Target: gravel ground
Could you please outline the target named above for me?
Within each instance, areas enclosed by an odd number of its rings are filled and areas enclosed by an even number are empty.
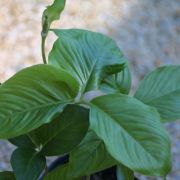
[[[180,0],[104,0],[100,2],[96,0],[67,0],[67,4],[60,23],[54,23],[54,27],[61,27],[68,28],[72,27],[85,28],[104,33],[109,35],[117,41],[120,47],[129,60],[133,71],[133,90],[136,89],[139,82],[145,75],[147,73],[159,66],[166,64],[180,64]],[[17,71],[30,65],[42,62],[40,50],[40,34],[41,26],[40,22],[41,18],[41,14],[45,6],[52,1],[48,0],[26,0],[26,2],[22,0],[0,0],[0,81],[2,82],[11,76]],[[180,121],[165,125],[170,134],[172,140],[173,164],[173,169],[167,179],[170,180],[180,180]],[[9,160],[9,156],[14,147],[4,141],[0,141],[0,170],[10,169]],[[51,48],[54,37],[52,34],[48,39],[47,52]],[[141,180],[148,179],[144,177],[141,177]]]

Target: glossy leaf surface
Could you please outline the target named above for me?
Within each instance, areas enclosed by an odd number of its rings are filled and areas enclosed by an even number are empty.
[[[171,121],[175,120],[180,119],[180,66],[170,65],[171,66],[167,66],[161,67],[150,73],[141,83],[138,89],[135,94],[135,97],[139,99],[145,103],[156,108],[160,114],[163,121]]]
[[[82,107],[74,105],[68,105],[60,115],[56,117],[57,118],[50,123],[45,125],[44,125],[33,132],[30,133],[31,138],[40,146],[43,147],[41,151],[44,155],[49,156],[59,155],[70,152],[70,151],[78,145],[84,137],[88,129],[89,125],[89,110],[86,109]]]
[[[53,30],[59,38],[56,41],[49,56],[49,63],[62,68],[72,73],[80,83],[83,92],[93,90],[97,90],[101,82],[107,75],[112,74],[119,72],[124,68],[124,64],[126,61],[122,53],[119,49],[115,42],[110,38],[106,36],[99,33],[91,32],[86,30],[74,29],[67,30]]]
[[[46,161],[45,157],[44,157],[34,150],[30,148],[17,148],[13,153],[11,157],[11,164],[15,174],[17,180],[37,180],[44,169],[45,167]]]
[[[76,80],[69,74],[63,70],[50,65],[36,65],[25,69],[19,72],[3,84],[0,87],[0,138],[11,138],[28,132],[46,123],[50,122],[57,113],[61,112],[67,103],[72,102],[78,92],[78,84]]]
[[[135,98],[124,95],[119,94],[110,95],[102,96],[92,100],[92,105],[90,113],[90,129],[94,131],[104,142],[107,149],[114,159],[128,167],[133,170],[147,175],[164,176],[169,172],[171,165],[170,141],[168,136],[165,130],[161,124],[159,115],[155,109],[150,107],[135,99]]]

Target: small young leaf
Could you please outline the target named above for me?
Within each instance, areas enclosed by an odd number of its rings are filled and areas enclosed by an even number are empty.
[[[78,83],[70,74],[65,71],[50,65],[36,65],[25,69],[19,72],[3,84],[0,87],[0,138],[10,138],[18,136],[26,133],[32,130],[37,128],[43,124],[50,122],[58,112],[59,114],[67,104],[73,101],[76,96],[78,92],[79,87]]]
[[[51,156],[64,154],[69,152],[79,144],[84,137],[88,129],[89,125],[89,110],[86,109],[82,107],[74,105],[68,105],[60,115],[54,120],[50,123],[42,126],[36,130],[30,133],[31,138],[40,146],[42,147],[41,153],[42,153],[47,156]]]
[[[101,82],[107,75],[114,74],[119,72],[124,69],[126,61],[122,53],[114,41],[110,38],[102,34],[79,29],[70,29],[68,30],[53,30],[59,38],[58,38],[53,47],[49,55],[49,63],[62,68],[72,73],[78,80],[81,86],[83,92],[85,92],[98,89]]]
[[[16,180],[14,173],[10,171],[3,171],[5,172],[0,172],[0,180]]]
[[[131,88],[131,75],[128,63],[126,63],[126,67],[120,72],[119,73],[107,76],[102,82],[100,86],[100,89],[105,92],[110,93],[119,93],[128,94]]]
[[[117,175],[117,180],[134,180],[134,175],[133,171],[128,168],[125,166],[121,164],[119,165],[117,165],[116,173]]]
[[[34,150],[30,148],[17,148],[13,153],[11,157],[11,164],[15,174],[17,180],[37,180],[44,169],[45,167],[46,161],[45,157],[40,154]]]
[[[58,20],[60,17],[60,15],[63,10],[64,9],[66,0],[54,0],[53,4],[47,7],[43,13],[42,20],[42,24],[43,28],[42,33],[44,33],[44,36],[47,36],[47,34],[52,22],[55,20]]]
[[[148,106],[139,101],[132,97],[125,95],[115,94],[111,95],[102,96],[92,100],[92,106],[90,112],[90,129],[94,131],[97,135],[97,136],[103,140],[107,149],[114,159],[128,167],[133,170],[141,173],[147,175],[159,176],[163,176],[167,174],[171,167],[171,163],[170,142],[169,137],[167,133],[161,124],[159,115],[155,109]]]
[[[69,163],[65,165],[60,167],[53,171],[47,176],[46,180],[61,179],[66,180],[70,180],[97,172],[113,166],[116,162],[109,154],[106,150],[104,144],[93,132],[89,131],[84,139],[70,154],[70,156]]]
[[[176,65],[169,65],[171,66],[167,66],[161,67],[150,73],[141,83],[138,89],[135,94],[136,99],[137,98],[146,104],[147,104],[156,108],[160,114],[162,119],[162,121],[173,121],[179,119],[180,119],[180,66]]]

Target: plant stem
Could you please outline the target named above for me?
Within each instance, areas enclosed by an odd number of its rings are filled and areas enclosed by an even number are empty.
[[[48,168],[46,163],[45,168],[45,174],[43,175],[47,176],[48,174]]]
[[[90,180],[90,178],[91,180],[90,175],[86,177],[86,180]]]
[[[42,39],[41,44],[41,49],[43,62],[45,64],[47,64],[45,50],[45,44],[46,36],[41,35],[41,41]]]

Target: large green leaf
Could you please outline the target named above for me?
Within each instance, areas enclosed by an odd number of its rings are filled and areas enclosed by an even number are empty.
[[[87,175],[89,175],[98,171],[100,171],[110,167],[113,166],[116,162],[109,154],[106,150],[104,144],[93,132],[89,131],[83,141],[70,153],[70,157],[68,165],[62,166],[56,169],[51,173],[50,173],[46,179],[48,180],[61,179],[66,180],[70,180]]]
[[[118,162],[123,164],[133,170],[147,175],[163,176],[167,174],[171,168],[171,164],[170,141],[168,135],[165,130],[161,124],[159,115],[155,109],[148,106],[139,101],[132,97],[125,95],[117,94],[112,95],[108,95],[99,97],[92,100],[92,104],[90,112],[90,129],[94,131],[104,142],[108,151]]]
[[[58,113],[62,111],[66,104],[72,102],[76,96],[78,92],[78,84],[76,80],[69,74],[63,70],[50,65],[36,65],[25,69],[19,72],[3,84],[0,87],[0,138],[9,138],[17,136],[28,132],[42,125],[42,124],[50,122],[54,116]]]
[[[0,180],[16,180],[15,177],[14,173],[10,171],[3,171],[5,172],[0,172]]]
[[[119,72],[124,69],[126,60],[116,44],[112,39],[106,36],[99,33],[91,32],[86,30],[74,29],[70,29],[66,30],[53,30],[59,38],[56,41],[49,55],[49,63],[54,65],[65,69],[73,74],[78,80],[81,86],[83,93],[91,90],[97,90],[102,80],[108,75],[113,74]]]
[[[171,66],[167,66],[161,67],[150,73],[141,83],[136,93],[135,92],[135,97],[139,99],[145,103],[154,107],[156,107],[161,116],[163,121],[171,121],[175,120],[180,119],[180,66],[170,65]]]
[[[50,27],[51,23],[55,20],[58,20],[60,17],[60,15],[63,10],[64,9],[66,0],[54,0],[53,4],[49,6],[44,10],[42,18],[42,24],[43,28],[42,33],[46,34],[44,35],[46,36]]]
[[[116,74],[110,75],[109,75],[103,80],[101,86],[100,84],[100,89],[105,92],[110,93],[119,93],[128,94],[131,88],[131,75],[128,63],[127,63],[126,67],[120,72]]]
[[[11,157],[11,164],[15,174],[17,180],[37,180],[44,169],[46,164],[46,158],[34,150],[30,148],[17,148],[13,153]]]
[[[40,146],[43,147],[41,151],[44,155],[49,156],[59,155],[70,152],[70,151],[78,145],[85,135],[88,129],[89,125],[89,110],[86,109],[82,107],[74,105],[68,105],[60,115],[54,120],[50,123],[42,126],[36,130],[30,133],[31,138]]]
[[[123,165],[118,165],[116,171],[117,176],[117,180],[134,180],[134,175],[133,171]]]

